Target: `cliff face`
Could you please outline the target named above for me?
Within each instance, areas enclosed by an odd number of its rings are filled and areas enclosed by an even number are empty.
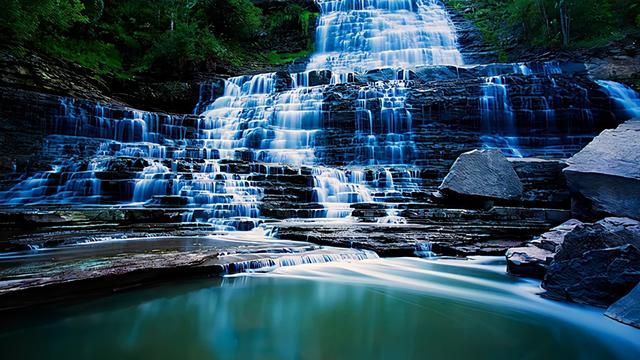
[[[508,118],[495,108],[483,108],[483,101],[492,87],[487,85],[486,76],[500,69],[484,66],[462,69],[452,67],[420,68],[409,74],[411,79],[402,88],[406,98],[403,106],[391,110],[400,118],[410,116],[410,129],[396,129],[408,134],[402,140],[403,162],[429,168],[434,171],[433,179],[437,182],[460,153],[489,144],[507,151],[510,145],[490,138],[494,135],[509,137],[526,155],[560,158],[569,156],[577,151],[602,129],[614,126],[623,120],[615,105],[597,84],[587,78],[584,67],[565,63],[564,74],[529,76],[514,74],[501,76],[505,91],[503,101],[509,104]],[[11,169],[15,162],[20,170],[38,168],[35,164],[45,159],[44,154],[63,155],[41,147],[46,136],[68,136],[71,143],[97,141],[108,126],[105,121],[116,123],[133,110],[97,91],[92,100],[78,101],[5,85],[1,88],[3,139],[0,145],[7,150],[2,155],[2,168]],[[398,141],[390,138],[384,113],[386,91],[394,86],[384,79],[396,74],[374,71],[355,78],[354,82],[337,85],[326,85],[323,89],[321,132],[316,138],[314,150],[317,163],[336,166],[368,163],[372,156],[384,162],[385,147]],[[186,139],[196,139],[198,116],[164,113],[153,113],[172,130],[170,122],[180,118],[180,128]],[[221,93],[223,84],[213,81],[202,87],[201,100],[213,99]],[[374,135],[378,143],[371,147],[371,153],[362,152],[363,141]],[[281,84],[281,92],[291,85],[289,74],[279,73],[286,81]],[[317,85],[328,82],[330,76],[312,76]],[[92,88],[74,88],[75,94],[83,94]],[[360,98],[363,88],[370,93],[368,100]],[[60,79],[59,92],[69,83]],[[195,95],[189,102],[191,109],[198,100]],[[163,136],[170,140],[174,134],[167,132]],[[371,81],[378,81],[378,85],[366,84]],[[365,113],[370,114],[366,121],[362,118]],[[86,151],[93,147],[86,143]]]

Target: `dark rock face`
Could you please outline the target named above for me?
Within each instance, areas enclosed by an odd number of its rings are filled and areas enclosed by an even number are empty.
[[[447,5],[446,7],[450,18],[456,30],[457,39],[458,43],[461,48],[461,52],[465,63],[469,64],[488,63],[497,61],[498,57],[494,48],[485,42],[480,31],[476,27],[473,23],[465,18],[463,13],[456,11]]]
[[[62,258],[44,256],[38,260],[0,269],[0,311],[15,309],[111,293],[129,288],[133,288],[156,282],[199,276],[205,277],[244,272],[248,270],[324,261],[352,261],[378,257],[370,252],[347,249],[328,249],[307,243],[274,242],[228,240],[201,236],[207,232],[202,231],[198,234],[178,234],[158,238],[148,237],[142,241],[130,239],[113,248],[99,241],[82,246],[86,251],[71,247]],[[73,233],[59,234],[61,243],[77,243],[86,238],[86,232],[79,231],[80,234]],[[126,233],[119,232],[121,237],[126,239]]]
[[[575,302],[601,306],[608,306],[625,294],[640,281],[640,223],[632,219],[614,218],[608,218],[593,224],[580,224],[565,236],[565,240],[548,269],[542,285],[547,291],[546,296]]]
[[[317,244],[375,250],[380,256],[412,256],[419,243],[427,242],[431,244],[432,251],[440,255],[455,256],[484,255],[502,256],[508,248],[518,246],[535,234],[568,219],[568,211],[544,209],[532,209],[509,207],[495,207],[487,210],[449,209],[436,204],[393,204],[395,210],[400,210],[399,215],[406,220],[402,223],[370,222],[369,217],[380,219],[386,212],[382,204],[353,204],[353,215],[360,221],[356,223],[300,223],[288,222],[273,224],[278,231],[279,239],[310,241]]]
[[[619,216],[625,216],[640,219],[640,141],[640,121],[631,120],[612,130],[607,130],[603,132],[581,151],[568,160],[569,166],[564,171],[570,189],[575,196],[577,205],[573,208],[579,214],[585,216],[602,213]]]
[[[630,293],[610,306],[605,313],[605,315],[620,322],[639,328],[640,328],[640,284],[638,284]]]
[[[640,280],[640,251],[635,246],[628,245],[620,247],[587,251],[581,258],[555,262],[550,266],[542,286],[547,290],[546,296],[574,302],[599,306],[608,306],[625,294]]]
[[[509,161],[515,170],[523,185],[523,195],[522,200],[524,205],[535,207],[569,208],[570,204],[570,195],[566,184],[566,180],[562,173],[562,169],[568,165],[562,160],[554,160],[535,158],[508,158]]]
[[[570,260],[582,256],[585,252],[597,249],[613,248],[630,244],[640,249],[640,222],[626,218],[606,218],[594,224],[582,224],[574,228],[565,238],[565,240],[557,254],[556,259],[558,261]]]
[[[578,225],[582,224],[580,221],[572,219],[554,228],[532,241],[525,247],[512,248],[508,250],[506,254],[507,262],[507,269],[509,273],[520,276],[539,278],[542,279],[555,256],[562,246],[567,235]]]
[[[19,89],[26,89],[61,95],[71,96],[99,101],[113,101],[108,95],[109,91],[108,84],[101,80],[97,80],[94,73],[88,69],[78,65],[67,63],[61,60],[39,54],[28,52],[23,56],[18,56],[8,49],[0,48],[0,85],[9,86]]]
[[[511,164],[499,150],[475,150],[463,154],[456,160],[439,189],[446,196],[466,196],[506,200],[517,200],[522,197],[523,186]]]

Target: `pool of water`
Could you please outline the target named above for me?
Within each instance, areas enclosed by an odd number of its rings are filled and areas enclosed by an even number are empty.
[[[399,258],[288,267],[271,272],[192,281],[118,294],[90,302],[22,315],[19,321],[5,322],[0,328],[0,351],[3,359],[160,359],[458,359],[640,359],[640,331],[603,317],[601,309],[564,304],[543,299],[536,294],[541,291],[537,282],[510,277],[504,273],[504,263],[499,258],[478,258],[474,260],[430,260]]]

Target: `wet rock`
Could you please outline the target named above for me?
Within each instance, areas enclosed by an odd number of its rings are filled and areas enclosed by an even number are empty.
[[[640,249],[640,222],[627,218],[606,218],[594,224],[582,224],[578,226],[565,237],[565,240],[556,258],[559,261],[568,260],[579,257],[586,252],[595,249],[611,248],[630,244]]]
[[[523,185],[523,203],[529,206],[536,207],[543,207],[566,208],[570,208],[570,196],[565,177],[561,171],[567,166],[565,162],[561,160],[552,160],[536,158],[508,158],[521,181]]]
[[[523,186],[512,166],[499,150],[475,150],[462,154],[454,163],[439,189],[446,196],[465,196],[504,200],[517,200],[521,198],[523,191]]]
[[[509,273],[516,275],[528,277],[543,278],[547,268],[555,254],[553,252],[530,245],[531,246],[514,248],[509,249],[506,254],[507,262],[507,269]]]
[[[354,74],[357,81],[366,83],[370,82],[390,80],[396,80],[398,77],[398,73],[395,69],[387,68],[377,69],[370,70],[363,74]]]
[[[306,263],[338,261],[354,261],[378,257],[373,253],[349,249],[327,249],[307,243],[269,242],[246,240],[228,240],[212,237],[158,237],[141,236],[145,239],[130,239],[112,247],[113,242],[96,240],[79,247],[66,247],[64,257],[38,256],[40,260],[29,263],[16,263],[0,269],[0,311],[17,309],[99,295],[107,295],[114,292],[160,282],[191,278],[195,276],[216,276],[243,271]]]
[[[282,71],[280,71],[275,73],[275,87],[276,91],[285,91],[291,89],[293,81],[290,74],[286,72]]]
[[[554,228],[532,241],[525,247],[512,248],[507,251],[506,255],[508,272],[515,275],[528,277],[543,278],[549,266],[564,242],[566,235],[572,231],[577,225],[582,224],[580,221],[572,219]]]
[[[543,295],[553,298],[597,306],[608,306],[617,300],[625,294],[640,281],[640,250],[631,244],[619,247],[593,250],[584,253],[582,257],[563,261],[554,261],[550,266],[542,286],[548,291]]]
[[[309,86],[327,85],[330,84],[331,80],[332,74],[330,70],[313,70],[315,71],[310,71],[308,75]]]
[[[563,243],[554,260],[549,267],[542,285],[547,291],[546,296],[582,303],[600,306],[608,306],[625,294],[640,281],[640,223],[632,219],[616,218],[608,218],[593,224],[580,224],[567,234]]]
[[[639,328],[640,328],[640,285],[639,283],[632,291],[609,307],[605,313],[605,315],[620,322]]]
[[[618,216],[625,216],[640,219],[640,140],[640,121],[629,121],[612,130],[605,130],[581,151],[568,160],[569,167],[564,170],[568,185],[574,197],[575,204],[574,209],[580,216],[593,216],[601,213]]]
[[[153,196],[151,200],[144,204],[145,207],[165,207],[170,208],[174,207],[178,208],[185,207],[189,204],[189,198],[182,196]]]
[[[488,210],[451,209],[439,208],[432,204],[397,204],[399,214],[407,223],[385,223],[376,221],[389,214],[384,209],[366,204],[358,204],[354,209],[354,217],[358,217],[361,222],[347,223],[324,223],[286,222],[272,225],[277,228],[280,239],[308,241],[322,245],[368,249],[375,251],[381,256],[414,256],[416,242],[431,242],[433,251],[440,255],[454,256],[487,255],[501,256],[510,248],[522,245],[524,241],[559,223],[552,217],[551,221],[545,209],[502,208],[498,207]]]

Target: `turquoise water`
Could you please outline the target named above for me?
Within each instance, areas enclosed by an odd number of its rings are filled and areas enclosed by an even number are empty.
[[[1,359],[362,359],[640,359],[640,331],[620,324],[601,315],[602,310],[546,301],[535,294],[539,289],[537,282],[510,277],[504,274],[504,264],[490,257],[471,261],[451,260],[427,260],[399,258],[371,260],[354,263],[308,265],[283,268],[267,274],[253,274],[193,281],[119,294],[74,306],[59,307],[53,311],[25,315],[20,321],[2,326],[0,341]]]

